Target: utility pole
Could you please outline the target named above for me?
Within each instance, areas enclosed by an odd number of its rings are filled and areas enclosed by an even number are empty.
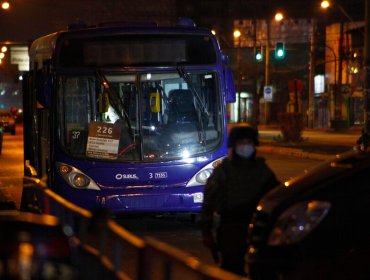
[[[315,39],[316,27],[316,23],[315,19],[312,19],[312,27],[310,45],[310,53],[309,74],[309,79],[308,100],[308,105],[307,124],[308,128],[313,128],[314,105],[314,86],[315,64]]]
[[[239,30],[237,29],[238,30],[234,30],[233,35],[234,37],[237,41],[237,85],[236,89],[238,98],[238,113],[237,122],[240,122],[241,120],[241,98],[240,94],[241,90],[241,34]]]
[[[269,72],[270,52],[270,20],[269,17],[266,21],[266,31],[267,35],[265,63],[265,86],[269,86],[270,81]],[[268,124],[269,122],[269,105],[266,99],[264,100],[265,104],[265,124]]]
[[[237,84],[238,102],[238,123],[241,122],[241,83],[241,50],[240,41],[240,37],[238,38],[237,57]]]
[[[365,31],[364,54],[364,65],[365,75],[364,100],[364,129],[366,133],[370,133],[370,48],[370,0],[365,0]]]
[[[259,99],[258,92],[257,79],[258,73],[257,68],[258,70],[256,58],[253,59],[254,63],[254,66],[255,76],[253,80],[253,88],[255,92],[254,92],[253,96],[252,117],[251,123],[252,127],[257,128],[258,121],[257,118],[259,110],[258,106],[259,102],[258,97]],[[257,36],[257,21],[255,17],[253,20],[253,43],[254,55],[256,54],[257,48],[256,44]]]
[[[340,29],[338,51],[338,83],[335,89],[335,120],[341,120],[342,116],[341,111],[342,81],[343,73],[343,42],[344,24],[342,20],[340,23]]]

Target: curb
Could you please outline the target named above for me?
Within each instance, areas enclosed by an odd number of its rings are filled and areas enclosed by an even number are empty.
[[[257,151],[261,152],[277,154],[289,156],[294,156],[294,157],[310,159],[323,161],[332,159],[336,157],[336,155],[332,154],[324,154],[307,152],[300,149],[294,148],[279,147],[271,146],[259,146],[258,148],[257,146]]]

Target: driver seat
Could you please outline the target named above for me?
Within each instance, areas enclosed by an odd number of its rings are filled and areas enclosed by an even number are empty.
[[[194,99],[192,94],[190,90],[186,89],[174,89],[169,92],[169,108],[168,123],[176,123],[180,124],[191,123],[197,123],[197,112],[194,103]]]

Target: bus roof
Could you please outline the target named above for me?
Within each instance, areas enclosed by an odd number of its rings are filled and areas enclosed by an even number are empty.
[[[190,34],[206,35],[214,38],[214,36],[209,29],[198,27],[190,20],[189,21],[175,26],[161,26],[151,23],[119,22],[103,23],[93,26],[87,26],[83,24],[71,25],[69,29],[63,30],[40,37],[32,42],[29,53],[31,66],[30,69],[34,68],[34,63],[36,60],[41,68],[43,61],[52,59],[54,57],[56,48],[59,40],[71,37],[109,36],[129,34],[185,34],[192,35]],[[217,40],[214,39],[217,45],[218,46]]]

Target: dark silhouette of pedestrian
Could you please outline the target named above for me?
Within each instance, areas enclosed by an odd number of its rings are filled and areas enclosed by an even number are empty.
[[[359,145],[360,150],[365,151],[366,151],[370,143],[370,137],[368,133],[363,129],[361,135],[357,141],[356,143]]]
[[[219,265],[223,269],[244,276],[246,275],[244,267],[245,266],[244,259],[248,246],[247,239],[248,226],[259,200],[264,194],[279,184],[274,173],[266,164],[264,159],[256,157],[256,147],[259,143],[258,138],[258,131],[251,127],[245,126],[239,126],[231,129],[228,141],[229,155],[214,171],[207,182],[204,193],[204,201],[202,206],[201,221],[203,244],[210,249],[216,262],[220,261]],[[215,226],[215,217],[219,218],[218,225]],[[213,230],[216,226],[216,238],[214,237]]]

